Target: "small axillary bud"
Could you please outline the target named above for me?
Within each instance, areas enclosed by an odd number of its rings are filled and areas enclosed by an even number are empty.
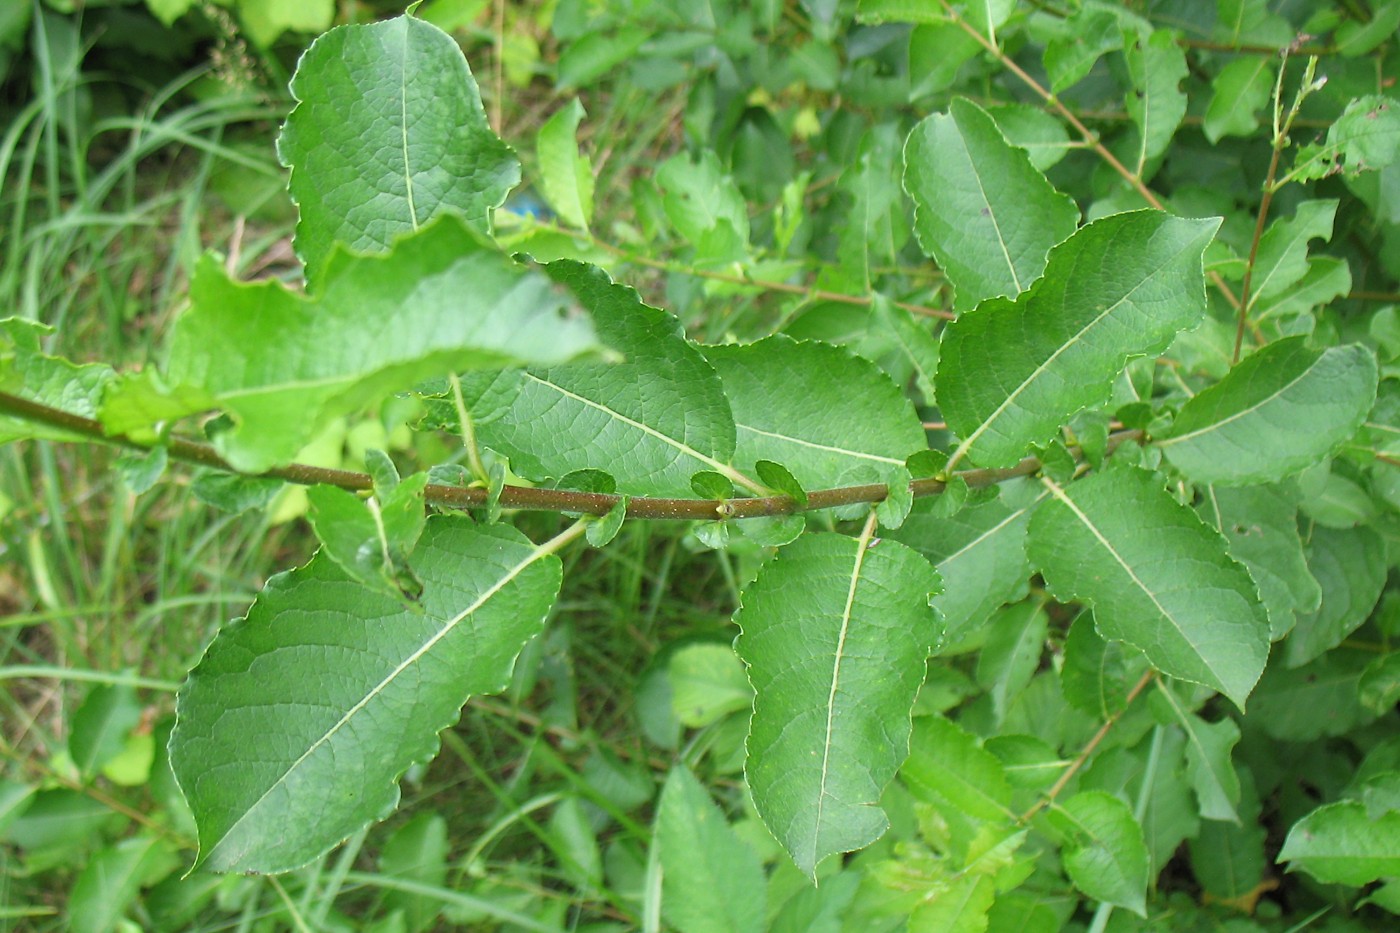
[[[734,505],[729,500],[721,500],[716,507],[715,510],[721,520],[727,519],[733,517],[737,511]]]

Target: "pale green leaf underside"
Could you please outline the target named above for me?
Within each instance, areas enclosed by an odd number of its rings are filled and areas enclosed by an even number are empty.
[[[1057,599],[1078,600],[1092,605],[1098,630],[1105,637],[1136,645],[1162,673],[1219,690],[1241,707],[1263,670],[1269,649],[1269,628],[1257,590],[1247,571],[1228,556],[1224,540],[1185,506],[1173,499],[1154,475],[1134,468],[1119,468],[1068,485],[1040,507],[1030,524],[1029,553]]]
[[[399,599],[364,588],[330,560],[319,557],[303,568],[272,578],[245,618],[219,633],[180,693],[170,753],[172,766],[197,821],[201,864],[220,871],[282,872],[305,864],[372,820],[383,818],[398,802],[397,778],[411,765],[436,754],[439,731],[453,723],[469,695],[502,690],[522,645],[540,631],[561,584],[561,563],[509,526],[477,525],[461,517],[431,520],[408,564],[424,585],[419,612],[407,610]]]
[[[90,418],[96,416],[104,392],[115,377],[110,366],[98,363],[81,365],[42,353],[40,339],[50,329],[37,322],[21,318],[0,319],[0,390],[68,413]],[[0,444],[19,439],[76,440],[77,436],[58,428],[40,423],[0,414]]]
[[[758,813],[804,873],[811,875],[824,856],[863,847],[878,838],[889,824],[877,801],[908,753],[911,708],[925,673],[926,660],[940,633],[927,599],[940,585],[935,571],[919,554],[889,539],[865,549],[858,540],[837,534],[808,534],[780,550],[743,594],[743,602],[735,620],[742,632],[735,646],[747,665],[756,696],[748,743],[746,774]]]
[[[218,406],[231,416],[235,425],[215,435],[216,448],[241,472],[258,472],[291,460],[332,418],[354,412],[421,381],[450,372],[532,362],[555,363],[598,348],[590,325],[570,296],[538,272],[511,261],[454,218],[444,218],[382,256],[333,255],[314,294],[300,295],[273,281],[247,284],[230,281],[214,258],[202,260],[191,287],[192,307],[177,321],[166,376],[177,398],[193,398],[192,410]],[[120,406],[122,393],[109,393],[106,406]]]
[[[993,298],[955,320],[944,332],[937,381],[938,400],[950,426],[963,439],[957,455],[984,467],[1014,466],[1032,444],[1046,444],[1075,413],[1108,399],[1112,383],[1131,357],[1161,353],[1177,333],[1197,325],[1206,310],[1201,256],[1221,221],[1182,219],[1153,210],[1112,215],[1085,226],[1051,252],[1044,276],[1016,301]]]
[[[633,289],[614,284],[600,269],[562,260],[545,267],[551,277],[572,290],[591,313],[599,337],[624,357],[619,363],[579,363],[463,381],[464,398],[478,424],[478,441],[509,456],[513,470],[533,480],[555,479],[575,470],[597,468],[614,475],[620,492],[632,495],[691,496],[690,477],[701,470],[733,474],[729,465],[735,442],[733,420],[719,378],[699,350],[684,337],[680,324],[672,315],[642,303]]]
[[[904,187],[916,204],[914,226],[923,250],[935,258],[955,288],[955,310],[967,310],[988,297],[1019,294],[1041,275],[1049,249],[1074,232],[1079,213],[1072,199],[1057,192],[1032,164],[1025,151],[1008,143],[991,117],[974,103],[956,97],[948,113],[929,116],[912,130],[905,147]]]
[[[335,242],[368,252],[386,250],[398,236],[417,230],[441,213],[455,213],[481,232],[488,232],[489,214],[520,179],[519,164],[510,149],[489,128],[475,81],[456,41],[433,25],[405,15],[378,24],[342,26],[323,35],[304,54],[290,87],[299,102],[285,123],[278,147],[281,160],[292,169],[289,187],[300,213],[295,246],[314,284]]]
[[[1292,826],[1277,861],[1290,863],[1290,870],[1301,869],[1322,882],[1360,886],[1383,877],[1400,876],[1400,811],[1391,810],[1374,819],[1361,802],[1345,801],[1322,806]]]
[[[1187,401],[1168,433],[1158,444],[1172,464],[1197,483],[1239,485],[1270,482],[1300,471],[1325,459],[1357,431],[1374,403],[1378,376],[1375,358],[1370,349],[1354,344],[1317,351],[1310,349],[1304,336],[1275,342],[1237,364],[1224,379]]]
[[[751,344],[704,347],[704,353],[719,375],[732,408],[737,434],[733,464],[748,473],[759,459],[784,464],[803,487],[809,490],[863,482],[880,482],[902,467],[907,456],[927,446],[920,420],[910,401],[875,364],[838,347],[818,342],[801,342],[778,334]]]

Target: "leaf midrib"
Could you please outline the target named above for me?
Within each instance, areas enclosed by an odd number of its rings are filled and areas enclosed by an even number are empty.
[[[1179,256],[1192,246],[1188,242],[1167,260],[1161,263],[1154,272],[1139,282],[1112,304],[1072,335],[1030,373],[984,421],[960,444],[954,460],[961,459],[963,449],[971,449],[973,444],[1030,386],[1044,375],[1055,361],[1071,347],[1080,343],[1086,334],[1133,297],[1141,289],[1151,282]]]
[[[1245,416],[1256,412],[1278,399],[1283,393],[1296,386],[1314,372],[1324,353],[1320,355],[1303,371],[1269,395],[1231,415],[1218,421],[1213,422],[1193,431],[1163,439],[1156,444],[1160,447],[1165,447],[1219,430],[1225,426]]]
[[[1216,671],[1207,658],[1202,655],[1188,636],[1180,622],[1159,602],[1154,592],[1139,578],[1134,570],[1123,558],[1112,544],[1089,518],[1065,492],[1057,486],[1050,484],[1049,489],[1052,495],[1066,506],[1110,555],[1165,619],[1170,623],[1182,640],[1205,668],[1216,680],[1215,686],[1224,687],[1225,681]]]

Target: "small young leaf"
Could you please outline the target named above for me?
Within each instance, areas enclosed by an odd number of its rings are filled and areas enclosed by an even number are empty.
[[[1155,667],[1169,675],[1219,690],[1241,707],[1263,671],[1269,650],[1268,622],[1249,573],[1228,556],[1224,541],[1185,506],[1174,500],[1154,475],[1130,466],[1103,472],[1060,489],[1036,511],[1029,529],[1029,554],[1058,600],[1078,599],[1092,605],[1098,629],[1105,638],[1125,640],[1142,650]]]
[[[734,484],[730,478],[714,471],[708,470],[701,470],[692,475],[690,482],[691,488],[697,496],[707,499],[722,500],[734,497],[735,493]]]
[[[624,495],[620,497],[616,504],[603,516],[588,520],[585,532],[586,539],[590,545],[596,548],[602,548],[612,541],[620,530],[625,520],[629,497]]]
[[[1224,379],[1194,396],[1184,405],[1167,433],[1156,443],[1170,462],[1195,482],[1230,486],[1271,482],[1299,472],[1326,459],[1355,434],[1374,405],[1378,373],[1375,357],[1370,349],[1354,344],[1317,351],[1309,349],[1303,336],[1276,341],[1237,364]]]
[[[1049,249],[1074,232],[1079,212],[1072,199],[1057,192],[1031,164],[1025,152],[1007,143],[990,116],[978,106],[962,98],[954,98],[947,115],[931,115],[914,128],[905,147],[904,187],[916,204],[914,227],[923,249],[937,261],[956,289],[955,310],[966,311],[988,297],[1018,295],[1042,274]]]
[[[660,798],[654,844],[659,847],[662,876],[662,916],[681,933],[758,933],[766,928],[764,921],[767,889],[763,867],[752,847],[738,836],[703,787],[683,765],[676,766],[668,777]]]
[[[1069,838],[1063,853],[1065,868],[1074,885],[1093,899],[1123,907],[1146,917],[1145,897],[1148,878],[1148,855],[1141,828],[1126,803],[1110,794],[1099,791],[1086,791],[1075,795],[1050,811],[1050,820]]]
[[[1307,815],[1291,828],[1278,857],[1278,862],[1290,862],[1290,870],[1304,870],[1322,883],[1360,886],[1384,877],[1400,876],[1400,811],[1390,811],[1373,819],[1361,802],[1343,801],[1322,806]]]
[[[568,105],[557,111],[540,127],[536,139],[536,147],[544,195],[561,219],[575,228],[586,230],[591,222],[593,210],[594,177],[591,161],[579,152],[575,137],[577,129],[586,112],[575,97]]]
[[[397,237],[418,230],[442,213],[454,213],[483,234],[489,230],[489,213],[519,181],[520,168],[514,155],[489,127],[475,80],[456,41],[434,26],[408,15],[375,24],[342,26],[318,38],[302,57],[290,87],[298,102],[285,124],[277,147],[282,161],[292,170],[289,189],[300,210],[295,246],[313,286],[319,282],[335,242],[359,251],[386,252]]]
[[[778,334],[751,344],[704,347],[705,354],[720,376],[733,411],[738,436],[733,461],[743,470],[761,459],[785,464],[800,485],[809,490],[864,482],[879,482],[902,466],[908,454],[927,446],[921,422],[909,401],[873,363],[834,346],[816,342],[798,342]]]
[[[1350,177],[1365,171],[1382,169],[1392,163],[1400,153],[1400,102],[1386,96],[1372,95],[1352,100],[1329,130],[1324,144],[1301,146],[1291,178],[1302,181],[1318,179],[1331,174],[1342,173]]]
[[[805,507],[808,501],[807,493],[788,469],[781,464],[768,460],[755,460],[754,469],[760,481],[776,493],[788,496],[799,508]]]
[[[502,690],[522,645],[540,631],[558,590],[563,570],[550,548],[533,544],[512,528],[476,525],[463,518],[441,517],[430,521],[408,564],[424,584],[420,613],[408,612],[399,601],[364,589],[331,561],[320,556],[305,567],[271,579],[245,618],[222,629],[177,698],[178,721],[170,743],[170,761],[197,821],[200,850],[196,864],[220,871],[283,872],[313,859],[368,822],[385,817],[398,800],[397,779],[411,765],[435,754],[440,730],[453,723],[469,695]]]
[[[1064,23],[1061,31],[1046,43],[1043,59],[1046,72],[1050,79],[1050,89],[1056,93],[1063,91],[1085,77],[1103,55],[1123,47],[1123,30],[1114,9],[1093,5],[1085,5]]]
[[[1045,445],[1076,412],[1107,400],[1114,380],[1131,357],[1161,352],[1178,332],[1196,326],[1206,310],[1201,256],[1221,221],[1182,219],[1153,210],[1111,215],[1086,226],[1051,251],[1044,276],[1017,300],[992,299],[956,319],[944,332],[937,381],[938,398],[948,422],[962,440],[958,456],[987,467],[1013,467],[1032,444]]]
[[[811,877],[824,856],[867,846],[883,833],[889,822],[877,805],[882,791],[908,753],[909,713],[926,670],[926,659],[941,633],[927,599],[940,588],[937,574],[921,555],[888,539],[872,545],[836,534],[807,534],[780,550],[745,591],[735,620],[742,630],[735,647],[747,665],[756,696],[748,743],[746,774],[758,813],[802,871]]]
[[[1039,665],[1048,630],[1048,620],[1042,604],[1033,599],[1004,608],[989,620],[987,638],[978,657],[976,680],[987,692],[992,704],[994,722],[1000,724],[1012,702],[1029,683]]]
[[[1261,238],[1253,273],[1250,300],[1251,307],[1290,290],[1309,270],[1308,243],[1315,238],[1330,242],[1338,201],[1332,199],[1302,201],[1296,208],[1293,217],[1277,219]]]

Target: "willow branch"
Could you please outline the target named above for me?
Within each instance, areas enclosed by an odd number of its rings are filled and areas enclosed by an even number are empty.
[[[0,393],[0,413],[58,429],[79,439],[139,450],[164,446],[170,458],[238,475],[276,479],[304,485],[330,484],[353,492],[373,489],[372,479],[367,473],[292,463],[257,474],[244,474],[218,454],[210,444],[175,436],[155,444],[104,431],[100,422],[7,393]],[[812,491],[804,507],[785,495],[720,500],[629,496],[626,517],[637,519],[743,519],[786,515],[885,500],[889,492],[885,484],[867,484]],[[605,515],[621,500],[621,495],[505,485],[498,501],[503,508]],[[1038,472],[1041,466],[1039,459],[1029,456],[1012,468],[963,470],[952,475],[970,487],[982,488]],[[464,487],[429,484],[424,495],[430,504],[450,508],[482,507],[487,504],[488,490],[480,486]],[[910,490],[915,498],[939,495],[946,489],[947,481],[929,478],[911,481]],[[1142,437],[1139,431],[1124,431],[1110,437],[1110,449],[1128,439]]]

